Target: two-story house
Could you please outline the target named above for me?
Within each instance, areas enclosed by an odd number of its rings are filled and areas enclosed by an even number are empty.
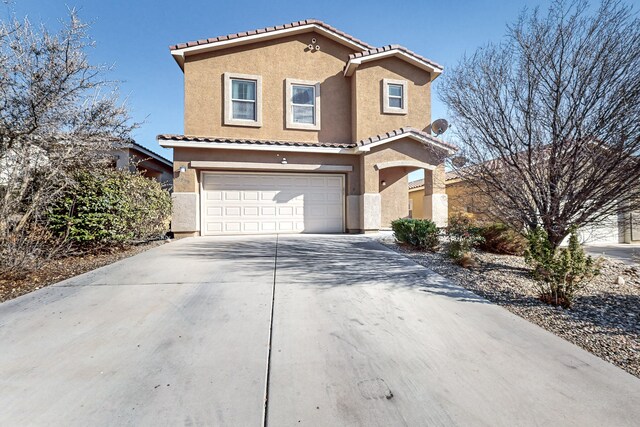
[[[317,20],[306,20],[288,24],[170,46],[170,52],[184,73],[184,135],[158,135],[159,144],[174,149],[173,231],[177,237],[220,234],[301,232],[312,233],[372,232],[388,226],[392,220],[408,216],[407,173],[419,169],[425,170],[424,215],[442,225],[447,220],[447,202],[444,184],[444,159],[455,151],[455,147],[431,135],[431,82],[444,70],[440,65],[400,46],[393,45],[377,48]]]

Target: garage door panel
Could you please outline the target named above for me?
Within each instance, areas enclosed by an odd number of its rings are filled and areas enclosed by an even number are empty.
[[[253,222],[244,222],[243,225],[243,231],[249,233],[256,232],[260,231],[260,223],[257,221]]]
[[[204,234],[296,232],[343,232],[344,177],[337,175],[283,174],[203,173],[203,224]]]
[[[248,207],[244,207],[243,210],[243,216],[258,216],[259,214],[259,208],[255,206],[252,206]]]

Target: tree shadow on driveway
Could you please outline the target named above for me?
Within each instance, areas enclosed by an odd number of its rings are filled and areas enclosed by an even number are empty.
[[[286,283],[325,289],[355,286],[382,286],[390,289],[412,289],[433,295],[439,295],[466,302],[489,303],[487,300],[461,287],[455,285],[441,276],[368,238],[344,235],[326,236],[285,236],[280,235],[278,239],[276,263],[275,236],[267,237],[263,236],[232,239],[221,238],[193,239],[179,252],[178,256],[199,258],[205,261],[231,261],[237,263],[237,268],[251,268],[252,263],[258,260],[273,259],[276,266],[276,283]]]

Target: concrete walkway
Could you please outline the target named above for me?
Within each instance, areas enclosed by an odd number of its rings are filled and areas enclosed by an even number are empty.
[[[638,266],[640,259],[640,245],[632,244],[611,244],[607,245],[585,245],[584,248],[587,253],[595,257],[602,256],[608,257],[631,266]]]
[[[362,236],[266,236],[262,237],[187,239],[167,244],[131,258],[0,305],[0,425],[168,425],[289,426],[546,425],[636,425],[640,415],[640,380],[551,334],[462,289],[448,284],[443,278]]]

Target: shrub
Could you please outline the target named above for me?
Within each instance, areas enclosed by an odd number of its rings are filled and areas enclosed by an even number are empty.
[[[473,224],[469,217],[461,214],[457,214],[450,217],[448,226],[446,228],[446,233],[449,239],[447,254],[453,259],[458,261],[467,255],[479,244],[483,241],[479,228]]]
[[[484,239],[477,247],[483,251],[499,254],[515,255],[522,256],[527,248],[527,241],[525,237],[507,225],[502,223],[495,223],[481,228],[479,232]]]
[[[439,244],[439,232],[437,226],[433,221],[424,219],[398,219],[391,222],[391,226],[395,237],[399,242],[406,243],[415,247],[432,251],[436,250]]]
[[[589,281],[600,272],[590,256],[585,255],[584,251],[580,245],[575,230],[571,231],[568,247],[556,250],[550,242],[544,229],[538,228],[528,233],[528,248],[525,253],[525,260],[533,269],[532,275],[538,287],[540,300],[548,304],[570,308],[577,292],[584,288]]]
[[[99,244],[122,243],[158,237],[167,231],[170,214],[170,197],[168,192],[162,189],[159,183],[132,172],[115,170],[85,171],[77,173],[75,177],[76,182],[53,206],[48,213],[51,230],[58,235],[77,243],[86,244]]]

